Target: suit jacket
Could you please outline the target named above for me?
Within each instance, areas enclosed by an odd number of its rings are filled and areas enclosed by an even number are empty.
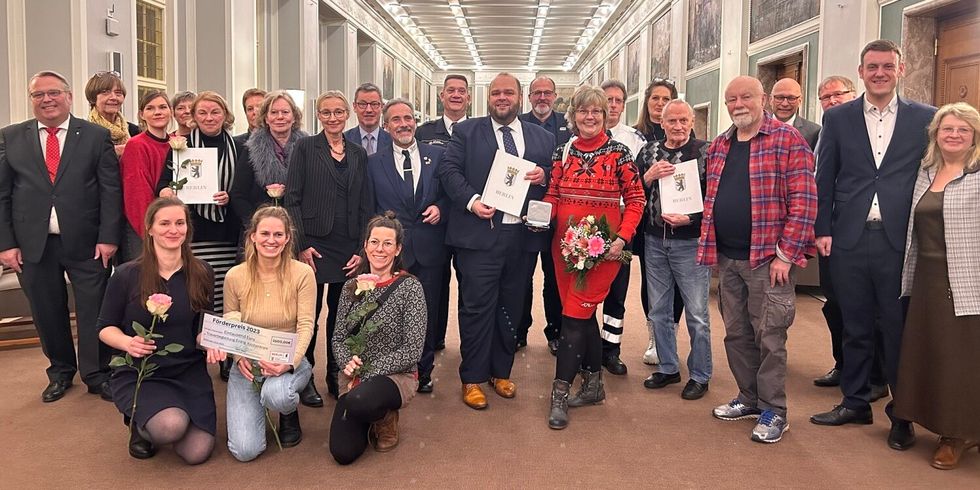
[[[356,126],[344,132],[344,136],[346,140],[359,146],[362,146],[362,140],[359,126]],[[391,137],[383,128],[381,128],[378,135],[375,148],[377,150],[384,146],[389,146],[393,144]]]
[[[792,126],[796,128],[807,142],[811,150],[815,150],[821,129],[821,126],[797,115]]]
[[[889,243],[897,251],[904,250],[913,190],[920,162],[928,143],[926,130],[937,108],[899,98],[894,132],[879,169],[875,164],[864,115],[864,95],[858,98],[829,110],[824,114],[821,134],[817,147],[817,180],[819,209],[815,227],[816,236],[833,236],[833,246],[848,249],[855,247],[863,232],[873,197],[877,193],[882,220]]]
[[[413,267],[416,262],[424,266],[440,266],[445,263],[447,252],[445,244],[447,202],[436,174],[443,154],[443,149],[436,146],[418,143],[421,160],[421,173],[413,202],[409,201],[402,188],[404,181],[401,174],[396,171],[392,145],[383,147],[368,159],[368,175],[375,193],[376,213],[380,214],[388,210],[392,210],[404,228],[404,235],[402,257],[406,268]],[[423,223],[422,213],[431,205],[440,207],[441,219],[437,225]]]
[[[39,127],[36,118],[0,129],[0,251],[20,247],[25,262],[40,262],[46,243],[52,206],[56,209],[64,250],[67,257],[76,260],[92,259],[96,243],[119,244],[123,220],[119,164],[107,129],[71,116],[54,184],[50,181],[39,138]]]
[[[564,114],[553,110],[549,118],[553,120],[555,125],[555,132],[551,133],[555,136],[555,143],[556,147],[562,147],[568,142],[572,135],[571,131],[568,128],[567,121]],[[526,122],[540,126],[544,129],[543,125],[532,112],[527,112],[519,116],[522,122]]]
[[[449,211],[449,223],[446,241],[451,246],[484,251],[494,246],[499,235],[503,213],[498,210],[492,219],[493,226],[467,209],[467,204],[474,195],[482,193],[496,152],[498,148],[490,117],[486,116],[466,120],[455,125],[453,136],[444,155],[438,171],[443,188],[452,202]],[[550,151],[555,148],[554,135],[536,125],[521,123],[525,144],[524,159],[534,163],[545,171],[546,181],[550,177],[552,164]],[[539,251],[549,246],[547,233],[535,233],[524,229],[524,248],[529,251]],[[543,200],[547,186],[531,185],[522,212],[526,212],[527,200]]]
[[[327,236],[333,230],[336,194],[333,190],[339,177],[331,158],[329,145],[322,132],[296,141],[292,150],[287,172],[286,193],[284,197],[284,204],[293,219],[297,234],[297,250],[302,251],[310,246],[306,236]],[[346,174],[348,181],[348,235],[359,238],[375,208],[373,189],[367,175],[367,154],[363,148],[354,144],[347,144],[345,157],[348,167]]]
[[[431,145],[439,146],[444,148],[448,146],[451,136],[447,128],[443,116],[434,120],[429,121],[419,126],[416,131],[416,138],[419,142]]]

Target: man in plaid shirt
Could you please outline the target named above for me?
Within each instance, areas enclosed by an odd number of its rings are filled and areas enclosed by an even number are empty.
[[[795,316],[795,266],[803,268],[815,253],[813,228],[817,210],[814,157],[807,143],[796,130],[764,112],[765,94],[761,82],[753,77],[741,76],[730,82],[725,92],[726,105],[734,126],[715,139],[707,151],[707,187],[697,259],[699,264],[719,267],[719,306],[726,328],[725,345],[730,367],[739,387],[739,395],[729,403],[715,408],[712,414],[721,420],[759,419],[752,433],[751,440],[768,443],[778,442],[787,428],[785,384],[787,330]]]

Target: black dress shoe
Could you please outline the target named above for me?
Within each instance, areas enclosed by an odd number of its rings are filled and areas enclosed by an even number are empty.
[[[832,368],[829,372],[822,376],[813,380],[813,384],[820,387],[828,387],[839,386],[840,382],[840,371],[836,368]]]
[[[811,416],[810,421],[816,425],[838,426],[850,423],[866,425],[873,424],[873,414],[870,408],[863,410],[855,410],[849,409],[841,405],[837,405],[830,411]]]
[[[102,400],[111,401],[113,400],[108,380],[95,386],[88,386],[88,392],[92,394],[98,394]]]
[[[668,374],[656,372],[650,375],[643,383],[646,388],[653,389],[659,389],[671,384],[680,383],[680,373]]]
[[[280,442],[283,448],[293,447],[299,444],[303,435],[299,420],[298,409],[291,414],[279,414],[279,425],[278,432]]]
[[[432,393],[434,388],[432,380],[430,376],[419,376],[419,384],[417,390],[418,393]]]
[[[871,384],[871,391],[869,401],[872,403],[888,396],[889,396],[889,389],[887,385],[875,385]]]
[[[156,449],[151,442],[145,439],[140,435],[138,430],[132,430],[129,442],[129,453],[133,458],[140,459],[147,459],[153,457],[156,453]]]
[[[904,451],[914,446],[916,440],[913,425],[909,422],[893,422],[887,440],[889,447],[895,450]]]
[[[620,359],[618,355],[610,355],[605,358],[603,364],[609,373],[615,375],[623,375],[627,374],[627,367]]]
[[[219,376],[221,380],[226,382],[229,380],[231,367],[234,361],[229,357],[220,362]]]
[[[548,347],[549,351],[553,356],[557,356],[559,345],[559,341],[558,339],[548,340]]]
[[[310,407],[323,407],[323,400],[321,396],[318,392],[312,379],[311,379],[305,388],[300,393],[300,400],[303,405]]]
[[[682,399],[689,400],[696,400],[702,398],[708,390],[708,383],[700,383],[693,380],[689,380],[681,394]]]
[[[65,394],[67,390],[71,387],[72,383],[70,380],[58,380],[50,382],[42,393],[41,397],[43,403],[48,403],[56,401],[62,398]]]

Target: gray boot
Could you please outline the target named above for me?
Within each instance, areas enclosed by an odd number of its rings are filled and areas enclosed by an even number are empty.
[[[556,378],[553,383],[553,388],[551,396],[551,407],[548,422],[549,428],[558,430],[563,429],[568,426],[568,399],[570,388],[570,383]]]
[[[605,397],[604,386],[602,379],[602,370],[595,372],[582,371],[583,382],[577,394],[568,400],[568,407],[579,407],[588,405],[601,404]]]

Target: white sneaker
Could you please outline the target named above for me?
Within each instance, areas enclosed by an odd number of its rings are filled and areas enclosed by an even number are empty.
[[[650,340],[648,347],[644,354],[643,359],[644,364],[651,365],[656,365],[660,362],[656,347],[656,344],[654,340]]]

